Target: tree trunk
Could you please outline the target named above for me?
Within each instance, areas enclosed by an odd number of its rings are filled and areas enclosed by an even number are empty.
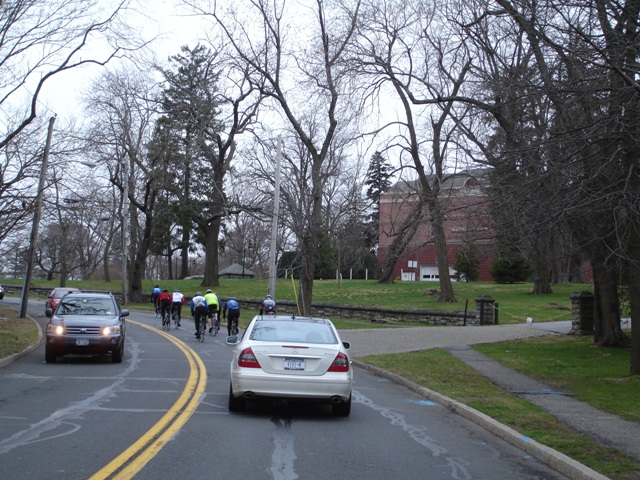
[[[151,244],[151,237],[153,229],[153,216],[155,200],[157,191],[151,189],[149,195],[145,217],[145,223],[141,238],[137,235],[138,242],[138,246],[135,252],[134,259],[130,267],[129,290],[129,298],[131,302],[138,303],[145,303],[143,298],[144,292],[142,288],[142,279],[144,278],[146,269],[146,259],[149,252],[149,248]]]
[[[315,271],[315,258],[316,248],[314,235],[308,233],[303,239],[301,247],[302,259],[302,266],[300,274],[299,299],[300,304],[299,308],[302,315],[311,315],[311,308],[313,289],[313,283]]]
[[[551,286],[549,268],[543,256],[536,254],[533,263],[533,288],[532,293],[537,295],[540,294],[552,294],[553,292]]]
[[[629,291],[631,311],[631,350],[630,375],[640,375],[640,226],[636,221],[632,226],[631,237],[629,243],[628,255],[633,260],[629,262]]]
[[[204,237],[205,255],[205,265],[203,281],[202,280],[201,286],[206,287],[215,287],[219,286],[219,282],[218,273],[219,269],[218,260],[218,252],[219,244],[218,239],[221,222],[220,218],[216,218],[211,223],[201,226]]]
[[[620,325],[620,309],[617,286],[618,271],[610,265],[607,265],[602,254],[596,253],[592,258],[592,264],[594,275],[594,343],[599,346],[610,346],[615,347],[624,346],[627,342],[626,337],[622,331]]]

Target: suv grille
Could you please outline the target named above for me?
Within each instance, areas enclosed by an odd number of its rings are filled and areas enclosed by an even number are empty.
[[[93,335],[101,335],[101,327],[97,326],[67,326],[65,329],[66,333],[76,335],[80,334]]]

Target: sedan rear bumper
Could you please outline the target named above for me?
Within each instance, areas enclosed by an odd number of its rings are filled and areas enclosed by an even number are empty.
[[[352,381],[351,373],[341,374],[330,372],[322,376],[277,375],[267,374],[257,369],[244,369],[230,373],[233,396],[238,397],[244,396],[269,397],[312,400],[334,402],[337,396],[344,402],[348,401],[351,395]]]

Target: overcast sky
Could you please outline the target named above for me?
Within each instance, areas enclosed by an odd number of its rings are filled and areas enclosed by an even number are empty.
[[[199,19],[185,15],[184,10],[177,9],[174,0],[154,0],[146,4],[154,6],[144,11],[148,18],[136,16],[135,21],[140,24],[140,31],[145,39],[156,38],[149,46],[145,55],[149,57],[154,54],[158,60],[165,61],[170,56],[179,53],[181,46],[186,44],[193,45],[203,36]],[[80,117],[82,113],[81,103],[82,93],[102,71],[103,67],[91,65],[60,73],[47,81],[40,97],[39,116],[46,117],[55,113],[62,120],[75,116]],[[116,66],[116,61],[112,61],[107,68],[112,68]]]

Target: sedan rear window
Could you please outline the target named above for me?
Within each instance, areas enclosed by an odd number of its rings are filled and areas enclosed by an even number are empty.
[[[338,341],[329,325],[324,323],[312,323],[288,321],[260,321],[255,324],[250,336],[250,340],[259,341],[292,342],[326,344],[337,344]]]

